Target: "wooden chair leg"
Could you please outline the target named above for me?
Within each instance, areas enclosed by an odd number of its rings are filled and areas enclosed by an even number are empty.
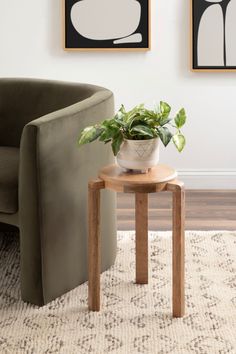
[[[89,310],[96,311],[100,311],[100,279],[101,265],[100,242],[100,189],[104,188],[104,182],[100,180],[96,180],[89,182],[88,189],[88,300]]]
[[[148,284],[148,193],[135,193],[135,210],[136,244],[136,284]]]
[[[182,183],[177,181],[172,183],[168,184],[169,190],[172,190],[173,194],[173,234],[172,263],[173,271],[172,269],[173,283],[172,287],[173,297],[173,317],[180,317],[184,316],[185,308],[185,287],[184,283],[185,273],[185,262],[184,260],[185,248],[185,195],[184,188]]]

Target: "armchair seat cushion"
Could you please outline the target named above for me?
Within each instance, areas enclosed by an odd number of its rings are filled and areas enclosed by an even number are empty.
[[[17,213],[18,207],[18,179],[19,157],[19,153],[20,149],[12,147],[0,147],[0,212],[11,214]]]

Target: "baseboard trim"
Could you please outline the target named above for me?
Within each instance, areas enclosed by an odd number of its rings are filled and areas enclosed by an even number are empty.
[[[178,174],[179,178],[184,182],[187,189],[236,189],[236,169],[226,170],[208,170],[200,169],[202,170],[194,169],[179,169]]]

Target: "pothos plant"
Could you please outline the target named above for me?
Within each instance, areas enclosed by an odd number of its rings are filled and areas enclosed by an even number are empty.
[[[182,128],[186,120],[186,114],[184,108],[181,108],[174,118],[170,117],[171,108],[168,103],[161,101],[159,105],[154,109],[152,110],[145,108],[144,104],[140,104],[127,112],[123,104],[113,118],[104,120],[101,123],[86,127],[80,134],[78,141],[79,146],[89,143],[97,139],[105,143],[105,144],[111,142],[112,149],[115,156],[116,156],[124,139],[133,140],[146,140],[159,137],[164,145],[167,146],[172,141],[180,153],[183,149],[186,142],[185,138],[180,129]]]

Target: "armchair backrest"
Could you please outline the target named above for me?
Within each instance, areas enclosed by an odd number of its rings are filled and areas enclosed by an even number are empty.
[[[61,109],[88,98],[101,88],[92,85],[84,84],[71,83],[56,81],[52,81],[33,79],[6,79],[0,79],[0,146],[8,146],[19,147],[22,131],[25,125],[31,121],[44,115],[52,112]]]

